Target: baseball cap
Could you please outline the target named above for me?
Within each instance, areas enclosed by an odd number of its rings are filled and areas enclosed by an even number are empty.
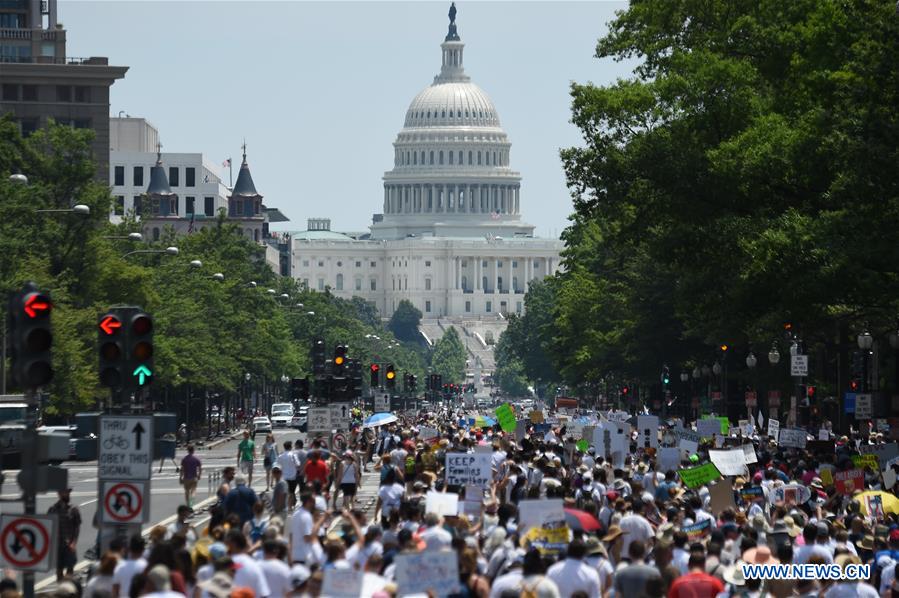
[[[290,583],[293,589],[297,589],[309,579],[311,575],[310,569],[305,566],[300,564],[295,564],[290,571]]]
[[[228,598],[232,596],[233,584],[233,578],[225,572],[220,571],[214,574],[212,578],[205,582],[198,584],[200,588],[210,595],[216,598]]]

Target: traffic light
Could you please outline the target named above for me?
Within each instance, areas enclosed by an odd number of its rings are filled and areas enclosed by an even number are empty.
[[[305,389],[306,398],[308,398],[308,391],[309,387],[308,380],[304,378],[295,378],[290,381],[289,397],[291,401],[297,401],[304,400],[304,385]]]
[[[361,397],[362,393],[362,365],[360,360],[356,359],[348,359],[348,365],[350,376],[350,391],[352,398]]]
[[[409,390],[409,375],[408,373],[404,373],[403,378],[403,392],[408,392]]]
[[[670,374],[669,369],[667,365],[665,365],[662,370],[661,381],[664,387],[668,386],[670,382]]]
[[[386,365],[386,372],[385,376],[387,389],[391,390],[395,390],[396,384],[396,374],[395,369],[393,364]]]
[[[101,385],[115,389],[122,388],[124,381],[129,378],[129,373],[125,371],[126,366],[125,351],[127,329],[123,327],[122,317],[117,309],[98,316],[98,325],[99,378]]]
[[[126,346],[126,359],[128,376],[126,386],[139,389],[151,383],[155,372],[154,360],[153,331],[154,327],[152,317],[138,308],[130,317],[127,323]]]
[[[325,341],[319,337],[312,340],[312,350],[313,374],[316,376],[322,376],[326,374],[326,348]]]
[[[347,362],[347,347],[344,345],[337,345],[334,351],[332,363],[332,373],[336,376],[342,375],[345,369]]]
[[[810,400],[808,401],[812,401],[815,399],[816,393],[816,388],[815,386],[807,385],[806,388],[806,397]]]
[[[13,377],[23,389],[34,389],[47,384],[53,379],[52,358],[51,352],[52,344],[52,336],[50,318],[53,303],[48,295],[39,291],[34,283],[28,283],[22,290],[11,297],[9,309],[10,320],[9,325],[12,352],[11,357]]]
[[[850,391],[853,392],[858,392],[860,389],[860,381],[857,379],[852,379],[850,382]]]
[[[409,374],[409,391],[413,393],[417,391],[417,378],[414,374]]]
[[[370,388],[374,389],[380,386],[380,365],[376,363],[372,363],[370,366]]]
[[[621,395],[623,400],[627,400],[629,397],[630,393],[630,389],[628,385],[624,385],[621,389]]]

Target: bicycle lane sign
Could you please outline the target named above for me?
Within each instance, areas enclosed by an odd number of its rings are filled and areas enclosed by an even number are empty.
[[[48,571],[53,569],[56,555],[56,517],[36,515],[3,515],[0,519],[0,560],[11,568],[28,571]]]
[[[138,416],[106,416],[99,417],[98,466],[98,479],[116,481],[133,480],[149,480],[151,476],[153,443],[154,439],[152,417]]]

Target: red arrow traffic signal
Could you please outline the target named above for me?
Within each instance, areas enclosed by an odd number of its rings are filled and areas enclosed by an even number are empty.
[[[111,335],[115,334],[118,329],[122,327],[121,321],[115,317],[111,315],[107,315],[102,320],[99,325],[100,329],[107,335]]]
[[[48,314],[51,307],[51,302],[45,295],[38,293],[31,293],[26,297],[24,305],[24,311],[30,318],[34,318]]]

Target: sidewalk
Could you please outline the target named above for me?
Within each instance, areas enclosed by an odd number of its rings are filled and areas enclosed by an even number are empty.
[[[205,444],[201,447],[198,447],[202,450],[209,450],[217,447],[221,445],[241,437],[241,436],[245,428],[241,428],[231,433],[227,433],[221,438]]]

